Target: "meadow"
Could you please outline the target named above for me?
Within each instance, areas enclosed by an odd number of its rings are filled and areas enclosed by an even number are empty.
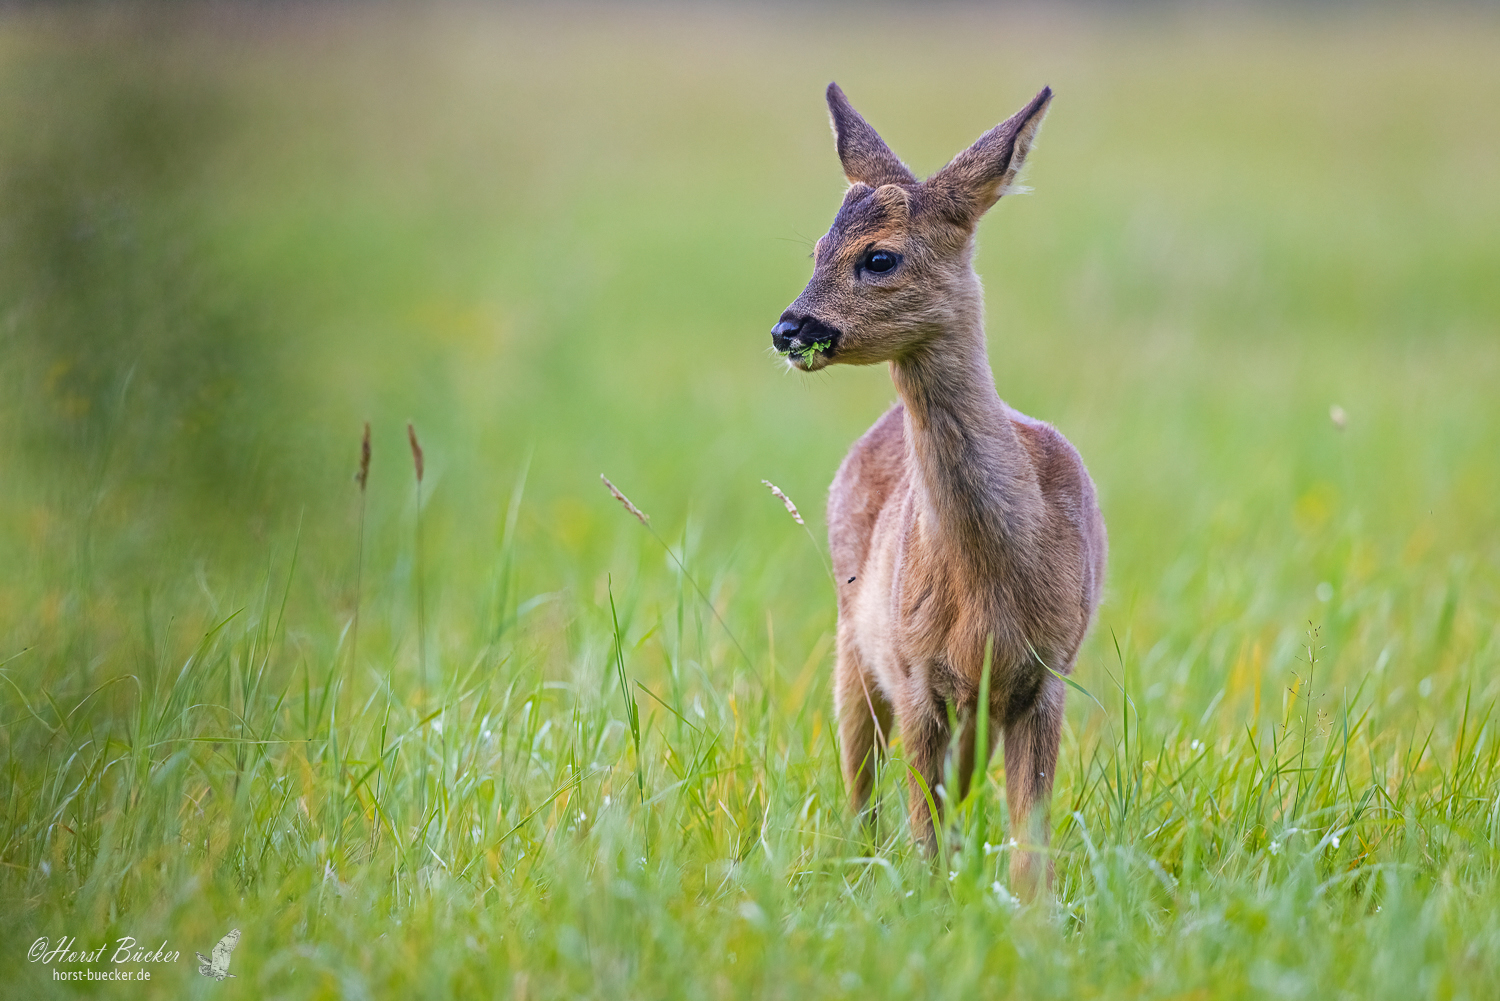
[[[0,995],[260,998],[1489,998],[1500,980],[1500,19],[1487,9],[93,6],[0,9]],[[921,176],[938,166],[1048,83],[1057,91],[1025,181],[981,226],[978,267],[1000,394],[1078,445],[1098,485],[1112,548],[1104,607],[1077,662],[1053,810],[1056,887],[1048,900],[1019,903],[1006,886],[1003,761],[958,805],[954,847],[924,858],[899,819],[904,791],[899,759],[881,773],[882,823],[872,834],[847,812],[830,726],[834,617],[821,510],[837,462],[895,396],[883,369],[790,373],[768,350],[843,190],[821,91],[831,78]],[[112,969],[113,942],[163,943],[183,955],[135,984],[56,981],[53,970]],[[232,980],[199,977],[192,954],[241,929]],[[111,945],[95,964],[27,961],[33,942]],[[604,474],[650,518],[639,523],[599,482]],[[798,504],[806,528],[760,482],[769,479]],[[361,432],[370,426],[369,478],[359,482]]]

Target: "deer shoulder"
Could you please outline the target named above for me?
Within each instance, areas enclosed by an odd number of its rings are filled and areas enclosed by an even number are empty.
[[[848,591],[849,577],[858,578],[865,566],[877,521],[892,495],[903,485],[906,477],[903,426],[903,406],[897,402],[855,442],[840,466],[830,487],[827,515],[831,556],[841,595]]]

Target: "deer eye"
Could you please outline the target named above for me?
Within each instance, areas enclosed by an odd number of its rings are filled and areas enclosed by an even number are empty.
[[[892,252],[884,250],[875,250],[866,254],[861,264],[862,268],[875,273],[885,273],[895,268],[900,261],[900,256]]]

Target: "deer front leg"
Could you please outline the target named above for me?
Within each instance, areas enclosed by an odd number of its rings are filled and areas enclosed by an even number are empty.
[[[1020,899],[1031,900],[1041,889],[1050,889],[1053,873],[1052,859],[1046,850],[1050,839],[1050,800],[1059,748],[1065,692],[1062,680],[1049,674],[1031,707],[1006,724],[1004,730],[1004,761],[1008,807],[1012,836],[1017,843],[1011,858],[1010,871],[1012,890]]]
[[[891,707],[862,665],[852,644],[840,632],[835,677],[835,702],[843,776],[853,809],[873,827],[875,820],[875,810],[870,800],[876,769],[885,751],[891,730]]]

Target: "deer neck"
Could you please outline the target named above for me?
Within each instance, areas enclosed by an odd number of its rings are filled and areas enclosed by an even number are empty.
[[[904,404],[905,440],[922,537],[947,559],[955,560],[982,574],[991,574],[1012,563],[1039,530],[1043,505],[1034,466],[1011,421],[1008,408],[999,398],[987,355],[976,280],[972,305],[955,310],[927,344],[891,362],[892,378]]]

